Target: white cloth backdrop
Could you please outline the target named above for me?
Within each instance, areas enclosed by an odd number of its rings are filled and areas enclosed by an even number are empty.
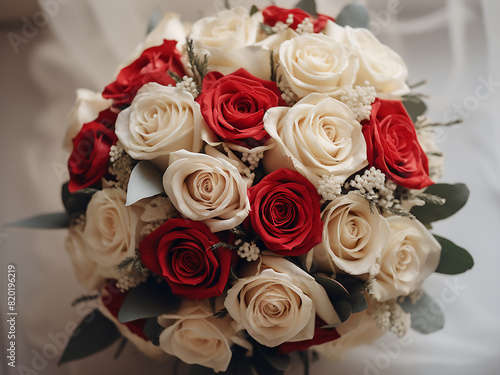
[[[500,332],[498,280],[500,225],[500,123],[498,119],[500,78],[500,3],[495,0],[388,0],[370,0],[369,4],[373,30],[383,41],[399,52],[408,64],[411,84],[427,78],[428,84],[418,89],[429,95],[429,116],[436,121],[448,120],[459,115],[465,118],[464,124],[438,132],[438,141],[446,156],[446,167],[443,182],[466,182],[472,191],[469,203],[458,215],[434,227],[436,233],[454,240],[473,254],[476,264],[472,271],[458,277],[433,275],[424,286],[444,307],[447,321],[443,331],[427,336],[412,332],[406,343],[389,344],[396,339],[388,334],[371,346],[353,350],[341,364],[323,360],[313,363],[312,373],[316,375],[331,374],[495,374],[500,366]],[[67,113],[74,99],[74,92],[79,86],[99,91],[112,80],[117,65],[128,57],[142,38],[152,10],[179,12],[188,22],[212,13],[223,6],[223,1],[158,1],[82,1],[54,0],[49,25],[39,27],[14,50],[8,37],[10,31],[22,36],[23,22],[0,28],[0,154],[0,224],[43,212],[60,211],[59,189],[66,176],[64,170],[67,157],[61,148]],[[83,312],[70,307],[71,301],[83,292],[74,279],[70,263],[63,247],[64,231],[42,231],[0,227],[0,320],[1,374],[20,374],[168,374],[171,370],[144,357],[129,344],[118,362],[112,359],[116,346],[89,358],[57,367],[58,341],[64,338],[65,330],[81,320]],[[6,276],[7,264],[16,264],[17,274],[16,368],[7,367]],[[346,1],[318,0],[319,11],[334,16]],[[248,2],[233,0],[234,5],[268,5],[265,1]],[[295,2],[278,1],[278,5],[289,6]],[[298,375],[302,371],[297,367],[291,372]]]

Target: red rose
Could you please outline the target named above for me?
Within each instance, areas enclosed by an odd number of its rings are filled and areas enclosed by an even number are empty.
[[[74,192],[78,190],[98,184],[101,178],[107,174],[110,148],[117,142],[117,137],[114,131],[114,126],[117,116],[117,114],[108,109],[99,113],[98,118],[90,123],[84,124],[82,128],[73,140],[73,150],[68,161],[68,166],[70,177],[68,188],[70,192]]]
[[[174,218],[168,220],[157,229],[142,240],[139,247],[143,265],[154,273],[163,277],[168,283],[175,295],[191,299],[200,299],[218,296],[222,294],[228,280],[233,256],[233,251],[225,247],[212,248],[221,241],[215,236],[204,223],[180,218]]]
[[[269,250],[281,255],[290,256],[296,256],[307,253],[311,249],[322,241],[322,231],[323,225],[320,215],[320,197],[315,188],[307,179],[297,172],[289,169],[281,168],[267,175],[256,185],[249,189],[249,196],[251,207],[249,218],[245,221],[246,226],[250,225],[253,230],[261,239]]]
[[[130,104],[139,89],[145,84],[149,82],[155,82],[166,86],[169,84],[175,85],[175,82],[166,71],[170,70],[183,77],[185,73],[180,54],[176,49],[176,41],[172,40],[164,40],[162,45],[149,48],[144,51],[140,57],[119,72],[116,81],[106,86],[102,95],[105,99],[114,99],[113,107],[122,109]]]
[[[333,341],[341,337],[335,328],[321,328],[327,325],[321,318],[317,317],[316,318],[314,336],[312,339],[295,342],[286,342],[282,344],[278,347],[278,353],[283,354],[290,353],[296,351],[302,351],[306,350],[312,346],[316,345],[320,345],[328,342]]]
[[[101,300],[103,304],[111,314],[113,316],[118,319],[118,314],[122,305],[130,290],[122,292],[116,287],[116,282],[113,280],[111,280],[104,286]],[[144,333],[144,326],[147,319],[138,319],[130,322],[122,323],[133,333],[137,335],[147,341],[151,341]]]
[[[269,137],[264,128],[263,119],[265,112],[270,108],[285,104],[281,98],[281,94],[275,82],[263,80],[250,74],[244,69],[240,69],[224,77],[220,72],[211,72],[206,75],[203,81],[202,91],[197,100],[201,107],[201,112],[205,120],[213,132],[224,140],[248,147],[255,147],[263,144]]]
[[[367,146],[367,156],[370,166],[374,166],[379,169],[399,185],[412,189],[421,189],[433,184],[429,177],[428,160],[418,141],[414,125],[401,102],[392,100],[385,100],[377,98],[373,104],[370,119],[363,122],[363,133]]]
[[[264,24],[271,26],[275,26],[278,21],[286,24],[287,19],[290,13],[293,15],[293,23],[289,27],[295,30],[299,24],[301,24],[306,18],[310,18],[312,21],[315,33],[319,33],[326,25],[328,20],[334,21],[334,19],[328,16],[319,13],[317,18],[315,18],[306,12],[298,8],[290,9],[282,8],[272,5],[263,9],[262,11],[264,19]]]

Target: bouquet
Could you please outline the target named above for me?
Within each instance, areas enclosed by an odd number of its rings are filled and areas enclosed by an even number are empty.
[[[61,191],[66,213],[45,215],[17,223],[25,226],[70,227],[66,245],[77,279],[90,293],[75,300],[75,304],[93,301],[96,307],[80,324],[61,357],[60,363],[88,356],[123,338],[151,357],[161,360],[173,356],[204,371],[250,374],[253,369],[259,373],[282,374],[290,367],[290,353],[297,353],[308,364],[308,349],[339,361],[351,346],[370,343],[388,330],[400,338],[411,328],[428,333],[441,328],[443,320],[417,313],[431,302],[420,286],[431,273],[460,274],[474,264],[466,250],[431,232],[433,222],[450,217],[467,202],[468,191],[464,184],[436,184],[442,173],[442,155],[433,140],[434,124],[424,116],[426,105],[407,83],[407,67],[399,55],[381,42],[367,29],[366,11],[358,5],[347,6],[336,18],[317,13],[313,1],[300,1],[297,8],[229,9],[186,26],[176,14],[167,14],[159,21],[101,94],[79,89],[66,137],[70,179]]]

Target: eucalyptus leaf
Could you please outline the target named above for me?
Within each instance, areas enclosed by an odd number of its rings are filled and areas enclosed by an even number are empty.
[[[145,34],[148,34],[155,29],[158,24],[160,23],[161,19],[161,14],[158,9],[155,9],[153,13],[151,15],[148,24],[147,29],[147,33]]]
[[[335,21],[338,25],[343,26],[349,26],[353,28],[369,28],[369,14],[365,6],[361,4],[357,3],[353,3],[345,6],[342,10],[337,17]]]
[[[6,224],[9,226],[38,229],[59,229],[68,228],[70,223],[69,216],[64,212],[59,213],[52,213],[39,215],[32,217],[24,219],[12,223]]]
[[[162,181],[162,174],[150,163],[146,161],[140,161],[132,170],[127,190],[127,195],[126,206],[129,206],[142,199],[154,196],[165,192],[164,191]]]
[[[251,358],[247,356],[247,349],[237,345],[233,345],[232,350],[232,356],[227,371],[222,374],[231,375],[254,375],[253,370],[253,366]]]
[[[258,7],[256,5],[252,5],[252,7],[251,7],[249,15],[252,16],[259,11]]]
[[[349,275],[337,274],[337,281],[339,281],[349,293],[349,301],[351,305],[352,309],[352,313],[361,312],[367,308],[367,303],[366,298],[363,292],[365,281]]]
[[[158,283],[154,278],[150,278],[145,282],[140,284],[131,290],[126,297],[119,311],[118,316],[119,321],[123,323],[139,319],[154,317],[164,314],[173,312],[179,307],[181,299],[173,295],[171,290],[166,282]]]
[[[472,256],[464,249],[455,244],[449,240],[440,236],[434,235],[442,247],[440,260],[437,268],[435,272],[445,274],[452,275],[462,273],[472,268],[474,264]]]
[[[85,188],[77,191],[73,193],[69,192],[68,183],[65,183],[62,187],[61,196],[62,194],[62,201],[66,211],[70,215],[82,213],[85,213],[87,206],[91,199],[94,193],[98,192],[98,189],[90,188]]]
[[[254,348],[252,360],[252,363],[259,374],[274,375],[279,375],[283,374],[291,368],[291,358],[289,354],[281,354],[277,352],[276,348],[271,348],[263,346],[257,343],[254,343]]]
[[[313,275],[317,283],[321,285],[325,290],[332,304],[340,318],[342,322],[346,321],[352,313],[352,306],[350,301],[350,297],[349,293],[343,285],[339,281],[320,275]]]
[[[432,185],[425,190],[425,194],[430,194],[445,198],[446,202],[442,205],[436,205],[431,203],[427,203],[423,206],[416,206],[411,209],[411,213],[416,216],[418,220],[425,224],[428,224],[436,221],[445,219],[451,216],[461,209],[466,203],[469,197],[469,190],[465,184],[461,183],[455,184],[436,184]]]
[[[70,338],[68,343],[58,363],[58,365],[74,360],[83,358],[103,350],[108,347],[121,337],[121,335],[113,322],[106,318],[97,308],[83,319]]]
[[[164,329],[158,322],[156,317],[151,317],[146,320],[143,330],[145,335],[149,338],[154,345],[157,346],[159,345],[159,337],[161,333]]]
[[[352,305],[350,301],[351,300],[343,299],[337,299],[335,300],[331,300],[333,306],[339,317],[342,323],[343,322],[344,322],[349,318],[353,311]],[[330,327],[322,327],[325,328],[332,328],[338,325],[334,325]]]
[[[425,103],[419,96],[413,95],[405,96],[402,102],[405,108],[413,122],[413,123],[417,123],[417,118],[422,115],[427,111],[427,107]]]
[[[314,17],[318,17],[316,4],[315,0],[300,0],[294,7],[294,8],[298,8],[303,10],[308,13],[312,16]]]
[[[328,277],[321,275],[315,274],[313,276],[318,284],[320,284],[324,288],[328,295],[334,298],[341,299],[349,299],[349,293],[345,287],[338,281]]]
[[[351,295],[351,297],[349,301],[351,305],[352,311],[352,313],[357,313],[366,310],[368,306],[366,298],[364,294],[363,293],[359,293],[357,294]]]
[[[405,298],[400,304],[404,311],[411,314],[411,328],[421,333],[427,334],[432,333],[441,329],[444,327],[444,314],[439,304],[432,299],[425,293],[414,305],[409,297]]]

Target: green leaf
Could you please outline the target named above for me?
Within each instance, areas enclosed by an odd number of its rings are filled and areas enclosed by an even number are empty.
[[[222,373],[229,375],[254,375],[253,368],[252,359],[247,356],[247,349],[241,347],[237,345],[233,345],[232,350],[232,355],[230,363],[226,372]]]
[[[338,25],[343,26],[349,26],[353,28],[369,28],[369,14],[365,6],[361,4],[356,3],[352,3],[344,7],[337,17],[335,21]]]
[[[155,9],[153,13],[151,15],[148,23],[146,36],[149,33],[154,30],[161,20],[161,15],[158,9]]]
[[[415,215],[419,221],[425,224],[428,224],[436,221],[445,219],[451,216],[461,209],[466,203],[469,197],[469,190],[465,184],[461,183],[455,184],[436,184],[432,185],[425,190],[425,194],[431,194],[445,198],[446,202],[442,205],[436,205],[431,203],[427,203],[423,206],[416,206],[411,209],[411,213]]]
[[[367,303],[366,298],[363,292],[365,281],[349,275],[337,274],[337,281],[339,281],[349,293],[349,301],[352,307],[352,313],[361,312],[367,308]]]
[[[252,6],[250,10],[250,14],[248,15],[252,16],[259,11],[258,7],[256,5],[252,5]]]
[[[464,249],[458,246],[449,240],[440,236],[434,235],[434,236],[442,246],[441,255],[438,267],[435,272],[445,274],[452,275],[462,273],[472,268],[474,264],[472,256]]]
[[[70,223],[68,215],[64,212],[60,213],[55,213],[45,214],[39,215],[7,224],[7,226],[21,227],[26,228],[49,229],[57,229],[68,228]]]
[[[308,13],[312,16],[314,17],[318,17],[317,11],[316,4],[315,0],[300,0],[294,7],[294,8],[298,8],[303,10]]]
[[[150,163],[146,161],[140,161],[132,170],[127,189],[127,195],[126,206],[129,206],[142,199],[154,196],[165,192],[164,191],[162,181],[162,173],[158,170]]]
[[[161,333],[164,329],[158,322],[156,317],[152,317],[147,319],[143,328],[143,330],[144,334],[148,337],[155,346],[159,346],[159,337]]]
[[[419,96],[413,95],[405,96],[402,102],[405,108],[413,122],[416,123],[418,116],[422,115],[426,112],[427,108],[425,103]]]
[[[414,304],[412,303],[410,298],[406,297],[404,301],[400,303],[401,306],[404,311],[411,314],[411,328],[421,333],[427,334],[432,333],[441,329],[444,327],[444,315],[438,303],[437,303],[426,294],[424,293],[420,299]]]
[[[123,323],[139,319],[154,317],[175,311],[179,307],[181,300],[179,297],[173,295],[171,290],[166,282],[159,283],[153,278],[149,278],[147,281],[137,286],[130,291],[124,301],[118,313],[118,320]]]
[[[352,306],[350,302],[350,297],[349,293],[343,285],[339,281],[320,275],[313,275],[317,283],[321,285],[325,290],[332,304],[340,318],[342,322],[346,321],[352,313]],[[329,326],[324,328],[330,328],[335,326]]]
[[[77,214],[86,212],[86,208],[92,197],[98,190],[93,188],[85,188],[77,191],[73,193],[69,192],[68,183],[65,183],[62,187],[61,196],[62,194],[62,201],[66,211],[70,215]]]
[[[83,319],[70,338],[68,343],[58,363],[58,365],[74,360],[83,358],[103,350],[108,347],[121,337],[121,335],[113,322],[106,318],[97,308]]]
[[[253,352],[252,363],[259,374],[274,375],[279,375],[283,374],[291,368],[291,358],[289,354],[282,354],[278,353],[276,348],[269,348],[254,342],[254,348]]]

